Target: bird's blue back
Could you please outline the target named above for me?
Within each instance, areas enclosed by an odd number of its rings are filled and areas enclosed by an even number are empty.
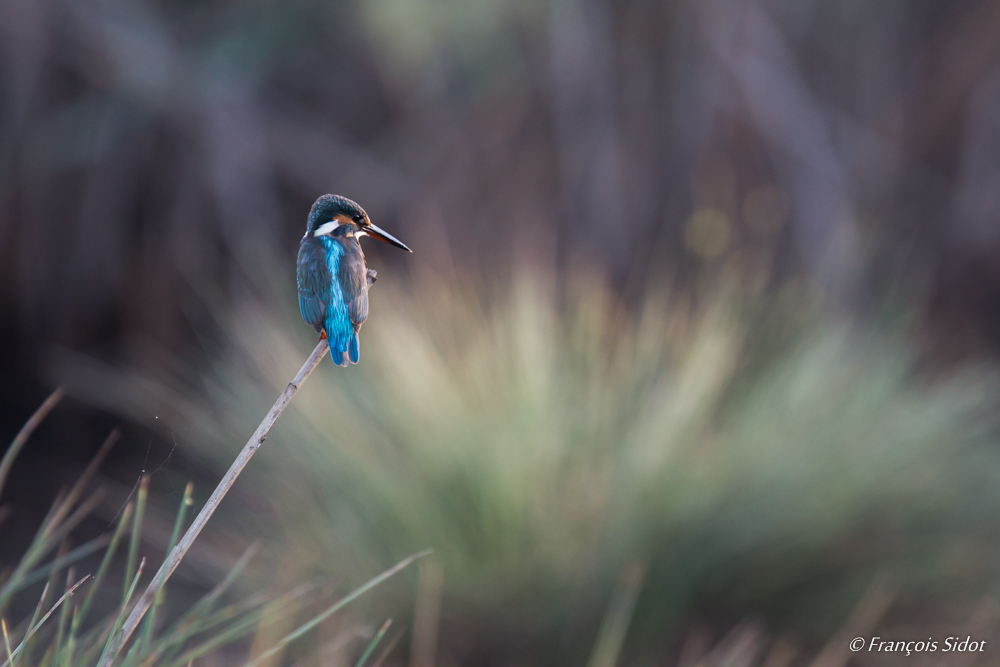
[[[352,276],[359,271],[364,275],[365,269],[363,256],[356,240],[325,236],[304,238],[299,251],[297,277],[300,311],[304,320],[319,331],[325,331],[334,361],[339,364],[346,363],[345,352],[350,362],[357,363],[359,356],[359,346],[357,332],[367,315],[367,284],[363,279],[359,286]],[[345,248],[345,244],[354,244],[349,248]],[[360,267],[352,266],[360,262]]]

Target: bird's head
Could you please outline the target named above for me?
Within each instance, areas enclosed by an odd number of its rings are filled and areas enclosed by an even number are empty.
[[[338,195],[326,194],[317,199],[310,211],[307,227],[307,235],[319,237],[324,235],[361,237],[367,235],[408,251],[412,252],[407,246],[388,233],[371,223],[367,214],[356,202]]]

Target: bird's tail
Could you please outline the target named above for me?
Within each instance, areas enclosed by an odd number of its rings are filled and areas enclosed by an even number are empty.
[[[333,362],[340,366],[345,367],[350,363],[358,363],[359,359],[359,341],[357,331],[353,331],[345,349],[340,346],[344,343],[327,337],[325,334],[319,339],[327,338],[328,344]]]
[[[348,349],[344,349],[340,347],[341,343],[337,342],[332,338],[328,338],[324,333],[320,340],[326,338],[333,362],[339,366],[344,367],[348,366],[349,357],[357,364],[357,343],[349,341],[347,345]],[[356,333],[352,336],[356,341]]]
[[[350,361],[353,363],[358,363],[359,359],[359,340],[357,332],[355,331],[350,339],[348,352]]]

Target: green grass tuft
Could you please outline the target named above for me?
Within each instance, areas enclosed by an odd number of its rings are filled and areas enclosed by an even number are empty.
[[[557,287],[542,274],[523,270],[512,286],[475,290],[471,280],[420,274],[410,282],[388,275],[373,288],[370,321],[364,326],[362,362],[345,370],[324,363],[259,454],[263,462],[247,470],[254,492],[268,498],[279,518],[274,528],[296,569],[352,578],[370,576],[374,568],[430,544],[445,568],[440,648],[458,663],[485,652],[524,664],[608,664],[679,642],[696,617],[762,616],[776,629],[817,644],[831,635],[878,573],[895,571],[906,594],[928,600],[947,583],[956,594],[975,596],[989,580],[1000,502],[1000,455],[994,418],[998,375],[982,365],[929,371],[905,329],[842,319],[795,282],[754,301],[740,296],[738,284],[721,283],[694,293],[653,289],[635,305],[623,305],[597,278],[576,274]],[[231,347],[201,376],[209,401],[191,411],[193,389],[176,385],[185,427],[196,426],[200,451],[228,442],[227,433],[246,430],[310,345],[308,330],[297,332],[293,298],[280,283],[272,310],[249,301],[222,325],[234,334]],[[633,561],[648,564],[631,613],[614,591],[621,572]],[[386,616],[409,615],[407,603],[387,593],[377,610]],[[145,403],[137,413],[163,408]]]
[[[141,478],[136,500],[126,505],[111,536],[102,536],[74,549],[68,549],[68,538],[83,519],[94,510],[101,498],[101,489],[85,494],[87,484],[119,436],[114,432],[70,492],[59,496],[10,576],[0,583],[0,604],[10,613],[33,583],[48,580],[29,618],[9,627],[6,616],[0,616],[5,653],[0,667],[31,664],[31,652],[41,652],[39,666],[87,667],[103,663],[107,657],[118,666],[184,665],[233,645],[247,646],[247,640],[262,628],[284,619],[301,622],[299,628],[281,641],[282,648],[307,634],[313,627],[423,554],[410,557],[317,614],[310,610],[322,600],[316,585],[302,585],[282,595],[260,594],[217,608],[225,593],[242,574],[258,547],[249,548],[225,576],[224,580],[163,631],[157,632],[156,611],[163,601],[162,589],[139,637],[128,646],[123,657],[112,655],[112,641],[133,605],[147,559],[141,558],[143,518],[147,509],[149,476]],[[117,609],[88,625],[89,613],[98,606],[97,595],[115,562],[115,553],[130,525],[131,535],[124,565],[126,586]],[[20,434],[4,459],[6,475],[37,424],[54,406],[62,392],[57,392],[43,405]],[[168,545],[168,554],[177,541],[192,505],[193,486],[187,484]],[[104,553],[94,578],[88,574],[76,581],[73,565],[103,549]],[[42,613],[58,575],[65,573],[67,589],[46,613]],[[74,603],[74,593],[89,580],[89,587],[81,603]],[[58,609],[58,621],[47,623]]]

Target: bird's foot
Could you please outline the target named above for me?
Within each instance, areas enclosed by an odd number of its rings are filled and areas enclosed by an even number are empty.
[[[323,340],[327,338],[327,336],[325,331],[326,330],[322,331],[321,330],[319,340]]]

